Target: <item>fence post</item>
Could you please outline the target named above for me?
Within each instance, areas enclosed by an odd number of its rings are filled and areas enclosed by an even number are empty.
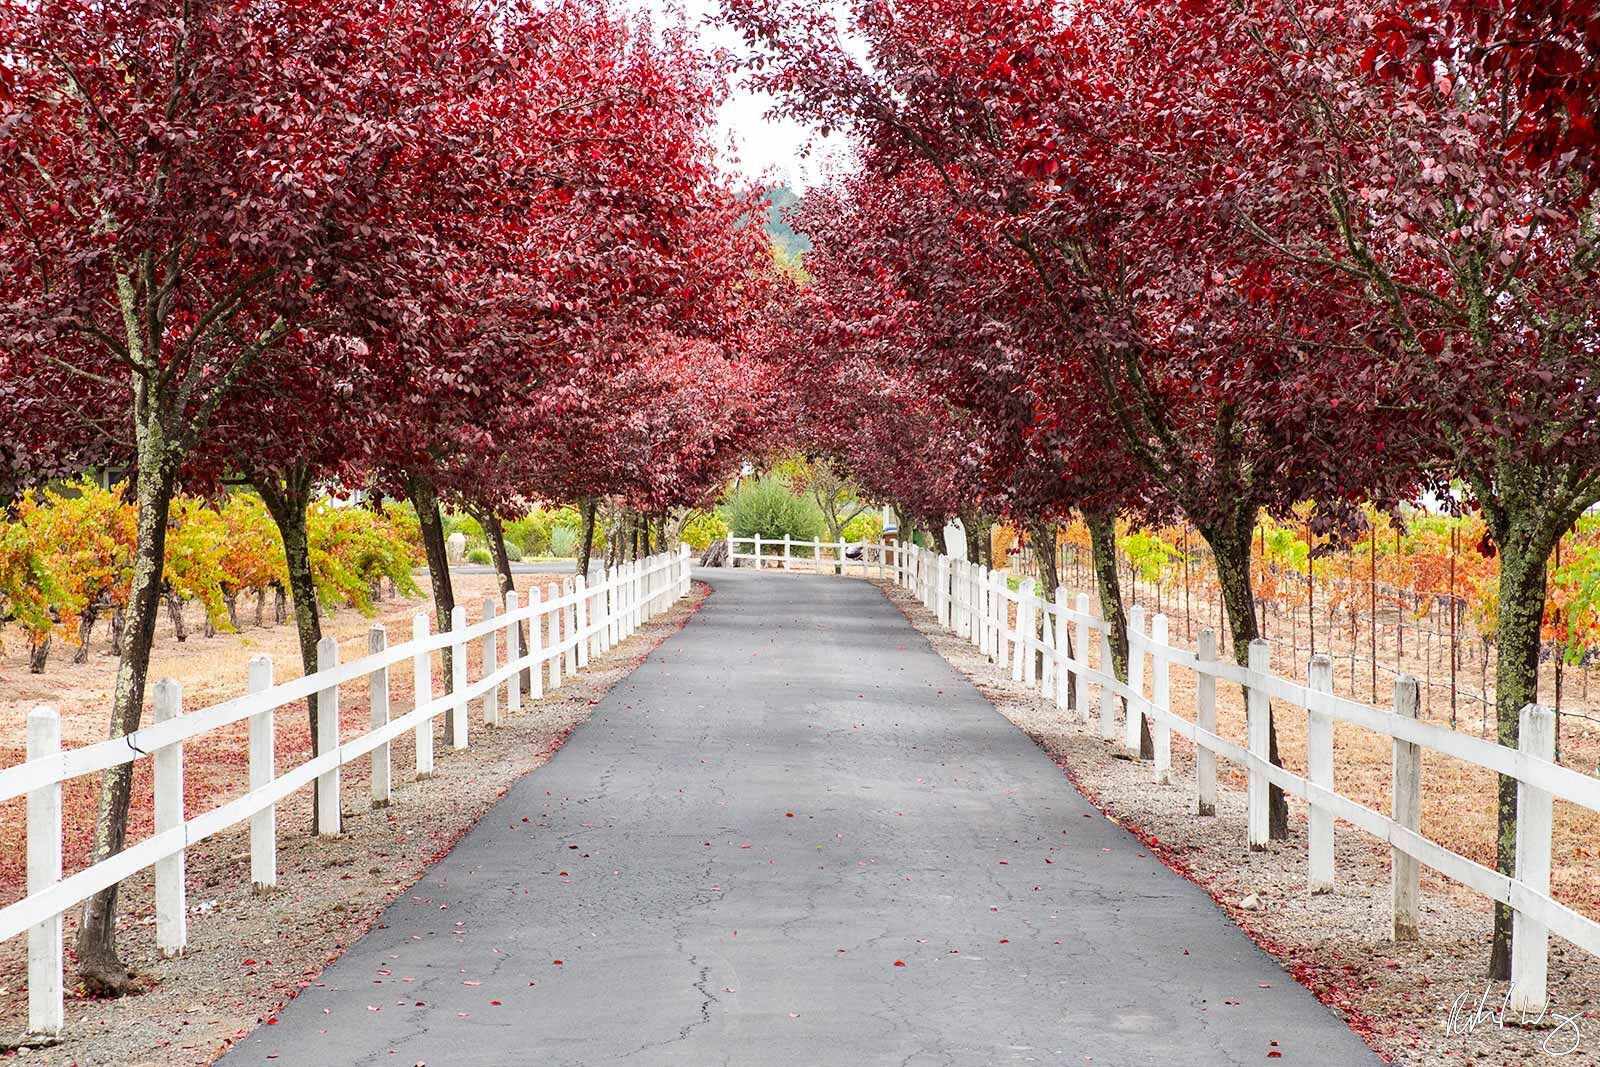
[[[1031,577],[1021,581],[1017,600],[1016,641],[1012,666],[1012,680],[1031,685],[1033,678],[1033,651],[1030,641],[1034,634],[1033,599],[1035,584]]]
[[[578,646],[581,642],[579,636],[578,623],[577,600],[582,598],[577,596],[578,588],[576,575],[563,578],[562,586],[563,598],[571,601],[563,610],[564,648],[563,657],[565,674],[570,677],[576,674],[578,666]]]
[[[1076,674],[1072,669],[1073,663],[1072,653],[1077,646],[1073,645],[1068,614],[1067,589],[1062,585],[1058,585],[1055,594],[1056,622],[1054,635],[1055,649],[1055,661],[1054,674],[1055,690],[1054,699],[1058,708],[1066,708],[1074,698],[1073,687]]]
[[[588,650],[588,661],[592,661],[605,652],[605,629],[603,605],[604,592],[603,588],[587,584],[589,580],[586,575],[585,617],[585,643]]]
[[[639,581],[640,563],[636,561],[628,565],[626,576],[627,587],[626,600],[627,622],[627,633],[631,636],[639,628],[640,592]]]
[[[415,740],[416,780],[420,781],[432,778],[434,771],[434,724],[431,716],[416,725]],[[414,708],[419,708],[433,701],[432,684],[432,657],[428,650],[419,650],[413,660],[414,686]],[[413,642],[422,643],[430,637],[431,622],[427,613],[419,613],[414,616],[412,634]]]
[[[576,617],[575,631],[578,636],[575,652],[577,669],[587,668],[590,657],[590,643],[592,639],[589,633],[589,599],[586,580],[582,575],[575,578],[575,589],[577,600],[575,607]]]
[[[1005,575],[993,569],[989,573],[989,624],[994,636],[994,650],[991,658],[1001,667],[1011,667],[1011,646],[1006,644],[1010,627],[1006,627],[1006,622],[1010,621],[1010,601],[1006,600],[1006,593],[1010,592],[1006,586]]]
[[[963,582],[966,563],[961,560],[953,560],[950,565],[950,603],[948,628],[958,635],[964,634],[964,608],[963,599],[964,595]]]
[[[498,669],[498,649],[497,632],[491,629],[482,639],[482,674],[486,679]],[[483,720],[486,726],[496,724],[500,721],[499,710],[498,687],[490,687],[482,699]],[[497,618],[498,597],[486,597],[483,602],[483,621],[488,622]]]
[[[605,645],[607,650],[615,646],[620,640],[619,626],[620,622],[620,611],[619,572],[617,568],[613,567],[603,571],[602,607],[605,623],[604,629]]]
[[[1262,851],[1269,846],[1269,779],[1253,760],[1248,770],[1247,805],[1247,827],[1249,848]],[[1263,764],[1269,760],[1270,747],[1269,697],[1261,687],[1253,685],[1247,691],[1247,740],[1249,753]],[[1270,644],[1259,638],[1251,641],[1248,648],[1247,664],[1250,671],[1263,674],[1270,670]]]
[[[1040,646],[1036,656],[1030,656],[1028,663],[1038,663],[1038,688],[1041,696],[1054,703],[1058,694],[1055,680],[1056,658],[1055,633],[1058,624],[1051,610],[1053,602],[1040,598],[1038,604]]]
[[[998,626],[997,617],[1005,608],[1005,602],[995,586],[999,580],[993,567],[984,572],[984,627],[986,627],[986,650],[990,662],[999,662],[1003,652],[1001,642],[1004,635]]]
[[[653,614],[653,598],[655,573],[654,569],[656,557],[651,556],[639,561],[638,568],[639,595],[638,602],[638,625],[640,629],[648,623]]]
[[[791,569],[791,538],[790,534],[786,532],[784,536],[783,570],[788,571]]]
[[[969,600],[971,604],[971,618],[969,624],[971,643],[982,653],[985,649],[987,618],[986,598],[987,594],[986,572],[982,565],[974,565],[969,578]]]
[[[341,767],[336,763],[333,769],[318,776],[315,791],[319,836],[332,836],[341,833]],[[317,692],[316,699],[318,712],[317,735],[317,753],[324,754],[335,752],[339,745],[340,733],[339,684],[334,684]],[[330,635],[319,640],[317,661],[319,672],[336,668],[340,661],[337,640]]]
[[[59,912],[28,929],[28,1034],[54,1039],[64,1027],[64,996],[62,916]],[[28,791],[26,803],[27,859],[27,892],[30,896],[45,892],[62,880],[62,786],[59,780]],[[26,732],[27,760],[43,760],[59,754],[61,735],[59,714],[53,706],[37,705],[28,712]]]
[[[521,679],[524,672],[520,667],[523,656],[521,645],[521,623],[516,620],[520,607],[519,595],[513,590],[505,593],[505,604],[507,613],[513,620],[507,629],[507,664],[516,666],[509,677],[507,685],[507,707],[509,715],[520,712],[522,704],[521,691]]]
[[[961,638],[970,642],[972,609],[971,598],[972,580],[971,582],[972,562],[963,560],[957,564],[954,580],[955,594],[955,632]]]
[[[1419,745],[1396,738],[1393,743],[1392,817],[1401,827],[1420,833],[1421,813],[1421,750]],[[1420,863],[1414,858],[1391,846],[1391,873],[1393,908],[1392,935],[1395,941],[1417,940],[1420,915]],[[1398,716],[1415,720],[1418,714],[1419,690],[1415,678],[1403,676],[1396,681],[1394,689],[1394,710]]]
[[[1334,827],[1332,814],[1308,795],[1308,837],[1309,889],[1313,894],[1331,892],[1335,880]],[[1307,779],[1310,784],[1332,792],[1334,788],[1333,741],[1333,723],[1331,718],[1318,707],[1308,709],[1307,758]],[[1333,688],[1333,663],[1328,655],[1316,655],[1311,658],[1308,669],[1308,688],[1316,693],[1331,693]]]
[[[155,869],[156,938],[159,951],[165,958],[181,955],[187,945],[187,914],[185,875],[186,853],[181,850],[156,861]],[[181,832],[184,824],[183,747],[180,742],[156,748],[153,757],[153,786],[154,830],[157,835],[177,829]],[[154,720],[157,724],[178,718],[182,713],[182,688],[176,680],[164,677],[157,683],[154,693]]]
[[[1128,611],[1128,687],[1135,696],[1142,699],[1143,694],[1145,647],[1146,640],[1145,611],[1142,605],[1135,605]],[[1128,700],[1124,724],[1124,745],[1136,757],[1140,755],[1142,713],[1139,708],[1137,700]]]
[[[1116,717],[1117,697],[1109,681],[1115,677],[1113,656],[1109,629],[1100,632],[1099,649],[1099,672],[1108,680],[1101,683],[1100,726],[1100,736],[1107,741],[1113,741],[1117,738]]]
[[[540,652],[543,645],[542,592],[541,587],[535,586],[529,590],[528,599],[531,613],[529,621],[529,646],[527,650],[528,663],[529,695],[530,702],[542,700],[544,677],[543,668],[539,661]]]
[[[1217,646],[1215,632],[1209,628],[1200,630],[1197,640],[1196,705],[1196,728],[1215,735],[1217,730],[1216,709],[1216,677],[1213,671],[1216,660]],[[1196,767],[1196,815],[1213,817],[1216,813],[1216,753],[1197,737],[1195,753]]]
[[[455,750],[465,750],[468,746],[468,709],[465,694],[467,686],[467,647],[462,635],[467,626],[465,607],[457,604],[452,610],[451,617],[451,690],[453,699],[449,713],[451,717],[453,742]]]
[[[387,807],[391,799],[391,756],[389,742],[384,742],[372,751],[370,760],[372,801],[373,807]],[[369,675],[370,729],[376,731],[388,725],[390,718],[390,701],[387,666],[381,666]],[[383,653],[387,647],[386,628],[381,624],[374,624],[369,630],[369,654]]]
[[[1152,705],[1157,711],[1171,714],[1170,686],[1170,663],[1167,655],[1169,647],[1169,619],[1164,613],[1158,613],[1152,621],[1151,645]],[[1151,721],[1156,783],[1164,785],[1171,784],[1171,727],[1166,719],[1158,715],[1151,715]]]
[[[1075,659],[1076,670],[1072,673],[1073,703],[1086,724],[1092,720],[1092,715],[1089,707],[1087,681],[1084,671],[1089,662],[1088,643],[1090,630],[1088,620],[1091,613],[1089,596],[1085,593],[1078,593],[1075,598],[1075,608],[1078,618],[1075,627],[1076,654]]]
[[[680,599],[690,593],[692,580],[692,562],[693,554],[689,545],[681,545],[681,575],[679,579],[679,586],[674,599]]]
[[[642,584],[643,562],[636,561],[631,565],[630,574],[629,610],[630,611],[629,634],[636,632],[643,624],[642,612],[643,598]]]
[[[995,603],[994,577],[992,569],[986,568],[981,572],[980,579],[981,583],[980,594],[982,605],[980,652],[993,662],[997,655],[994,623]]]
[[[970,643],[975,644],[976,629],[975,624],[977,616],[976,607],[977,569],[976,564],[969,560],[963,563],[961,574],[962,598],[962,613],[960,635]]]
[[[1515,879],[1532,890],[1548,896],[1550,879],[1553,802],[1552,793],[1519,780],[1515,856]],[[1518,909],[1513,915],[1513,946],[1508,1008],[1529,1015],[1541,1015],[1547,1007],[1548,928]],[[1525,755],[1547,762],[1555,761],[1555,720],[1552,710],[1531,704],[1522,708],[1519,729],[1519,750]]]
[[[936,585],[936,595],[937,617],[941,627],[949,628],[951,619],[950,614],[951,610],[949,590],[950,574],[950,562],[947,556],[940,555],[937,560],[935,581]]]
[[[250,817],[250,838],[252,889],[254,895],[265,896],[276,886],[275,805],[268,805]],[[269,708],[250,717],[248,731],[249,788],[253,791],[269,786],[275,778],[275,709]],[[268,655],[256,655],[249,660],[247,678],[247,693],[259,693],[271,689],[274,683],[273,663]]]
[[[982,654],[986,652],[987,603],[987,590],[985,574],[982,565],[976,565],[970,576],[969,599],[971,603],[971,618],[969,624],[969,641]]]
[[[758,531],[754,536],[754,567],[759,572],[762,566],[761,557],[761,537]]]

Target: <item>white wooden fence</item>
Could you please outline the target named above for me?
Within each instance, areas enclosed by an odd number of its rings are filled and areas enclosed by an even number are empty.
[[[414,617],[412,641],[390,647],[382,625],[370,628],[369,656],[341,665],[336,641],[326,637],[318,648],[320,671],[290,682],[274,684],[271,658],[258,656],[250,660],[246,695],[185,715],[179,683],[165,678],[153,687],[154,724],[125,736],[63,752],[58,713],[50,706],[34,707],[27,719],[27,762],[0,770],[0,802],[27,796],[27,896],[0,910],[0,941],[29,934],[29,1034],[53,1035],[64,1026],[62,914],[97,892],[151,866],[155,868],[156,938],[163,955],[181,954],[186,946],[185,850],[227,827],[249,822],[252,883],[259,894],[277,884],[275,804],[314,781],[320,834],[341,832],[341,767],[371,754],[371,800],[376,807],[390,803],[392,784],[389,743],[414,730],[417,779],[433,774],[433,719],[449,715],[455,749],[468,746],[468,705],[480,700],[485,725],[500,722],[502,693],[507,714],[540,697],[572,675],[689,592],[691,559],[688,547],[608,570],[592,586],[582,577],[566,577],[559,595],[546,600],[534,589],[523,606],[514,592],[484,600],[484,621],[468,626],[464,607],[455,607],[449,631],[433,634],[425,612]],[[62,878],[62,782],[147,757],[153,760],[153,835],[109,858]],[[183,742],[249,720],[249,791],[194,818],[184,812]],[[314,695],[318,710],[318,754],[279,776],[274,761],[274,713]],[[340,741],[340,686],[365,681],[370,695],[371,724],[360,736]],[[415,708],[395,719],[390,716],[389,669],[409,662],[415,674]],[[449,649],[452,674],[448,693],[434,697],[431,653]],[[471,642],[482,642],[482,676],[469,681],[467,651]],[[528,649],[519,648],[522,623],[527,625]],[[521,691],[525,671],[530,692]]]
[[[1164,614],[1146,621],[1142,607],[1129,611],[1129,679],[1126,684],[1088,662],[1090,643],[1098,647],[1097,664],[1111,664],[1109,627],[1084,593],[1069,601],[1064,587],[1048,599],[1037,594],[1032,578],[1012,592],[1004,575],[909,545],[893,556],[895,580],[918,596],[944,627],[969,640],[1018,681],[1034,687],[1064,710],[1070,704],[1106,738],[1138,750],[1142,717],[1149,720],[1154,746],[1153,776],[1159,785],[1172,782],[1171,737],[1174,732],[1195,742],[1194,810],[1198,816],[1216,813],[1216,758],[1244,767],[1248,776],[1246,839],[1252,849],[1268,846],[1268,786],[1275,784],[1308,804],[1308,881],[1312,892],[1331,890],[1335,878],[1334,823],[1338,819],[1390,845],[1393,937],[1399,941],[1418,937],[1420,864],[1515,909],[1510,1010],[1536,1014],[1545,1009],[1549,935],[1553,933],[1600,957],[1600,924],[1550,897],[1552,808],[1555,798],[1600,812],[1600,780],[1554,763],[1554,715],[1549,709],[1529,704],[1521,713],[1520,748],[1514,749],[1418,720],[1417,680],[1400,677],[1389,709],[1333,695],[1331,659],[1313,656],[1305,684],[1271,674],[1268,642],[1251,642],[1248,668],[1217,659],[1215,634],[1204,629],[1193,652],[1171,646]],[[1420,833],[1423,748],[1515,779],[1519,782],[1515,872],[1510,878],[1432,842]],[[1343,721],[1393,739],[1392,811],[1377,811],[1334,791],[1333,722]],[[1275,766],[1269,760],[1268,710],[1270,701],[1308,714],[1306,776]],[[1246,690],[1247,744],[1238,745],[1216,734],[1217,682],[1237,683]],[[1172,668],[1195,672],[1195,721],[1174,713],[1171,698]],[[1091,702],[1089,686],[1098,687],[1098,702]]]
[[[730,534],[727,539],[730,566],[746,561],[757,568],[774,567],[790,570],[797,564],[809,565],[818,570],[848,574],[853,571],[863,576],[888,577],[894,570],[893,561],[901,550],[894,542],[795,540],[786,534],[783,539],[763,539],[759,534],[752,537],[736,537]],[[739,551],[739,545],[747,546],[748,551]],[[852,559],[851,550],[857,552]]]

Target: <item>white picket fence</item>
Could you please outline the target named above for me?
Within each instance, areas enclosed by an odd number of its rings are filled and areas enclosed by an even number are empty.
[[[795,540],[786,534],[782,540],[764,539],[759,535],[748,537],[736,537],[730,534],[727,539],[730,567],[744,561],[757,568],[774,567],[792,571],[796,564],[844,574],[854,572],[864,576],[886,577],[894,571],[899,548],[895,543],[879,541],[847,541]],[[750,551],[738,551],[739,544],[749,546]],[[856,557],[850,558],[851,549],[857,550]]]
[[[1391,846],[1393,938],[1416,939],[1420,915],[1419,864],[1514,908],[1514,941],[1509,1009],[1538,1015],[1545,1007],[1550,933],[1600,957],[1600,924],[1550,897],[1552,810],[1556,798],[1600,812],[1600,779],[1557,765],[1554,760],[1554,715],[1549,709],[1529,704],[1521,713],[1520,748],[1514,749],[1419,720],[1417,680],[1403,676],[1395,685],[1393,708],[1379,708],[1332,694],[1332,661],[1326,656],[1311,657],[1306,685],[1271,674],[1268,642],[1251,642],[1247,668],[1217,659],[1215,634],[1204,629],[1193,652],[1170,645],[1167,618],[1157,613],[1148,624],[1141,606],[1129,611],[1129,681],[1125,684],[1089,663],[1090,642],[1096,643],[1098,665],[1112,663],[1108,625],[1083,593],[1072,599],[1059,587],[1051,600],[1037,595],[1031,578],[1012,591],[1004,574],[911,546],[894,555],[895,579],[917,595],[945,628],[969,640],[1019,682],[1035,687],[1064,711],[1070,703],[1090,723],[1096,714],[1088,687],[1098,686],[1097,717],[1100,736],[1138,751],[1142,717],[1149,719],[1154,747],[1154,779],[1160,785],[1172,784],[1171,737],[1174,732],[1195,742],[1194,809],[1197,815],[1215,815],[1217,756],[1244,768],[1248,776],[1246,840],[1254,850],[1268,846],[1268,788],[1273,783],[1308,803],[1308,881],[1312,892],[1331,890],[1335,878],[1334,822],[1340,820]],[[1420,833],[1424,748],[1518,780],[1516,872],[1510,878],[1432,842]],[[1392,811],[1379,812],[1334,791],[1333,722],[1347,722],[1393,739]],[[1269,762],[1268,710],[1270,701],[1308,714],[1306,777]],[[1247,745],[1241,746],[1216,735],[1217,682],[1239,683],[1247,693]],[[1195,672],[1197,718],[1190,720],[1172,711],[1171,671],[1175,667]]]
[[[179,683],[165,678],[153,687],[154,724],[125,736],[63,752],[55,708],[38,706],[27,717],[27,762],[0,770],[0,802],[27,796],[27,896],[0,910],[0,941],[28,932],[29,1034],[53,1035],[64,1026],[62,914],[97,892],[154,866],[158,950],[169,956],[183,953],[187,940],[185,851],[223,829],[249,822],[252,883],[258,893],[277,885],[275,804],[314,781],[320,834],[341,832],[341,767],[370,754],[372,804],[388,805],[392,790],[389,743],[414,730],[417,779],[433,774],[434,718],[449,715],[455,749],[468,747],[468,704],[480,701],[486,726],[500,722],[502,694],[507,714],[542,696],[573,675],[689,592],[691,553],[685,548],[607,570],[592,586],[582,577],[566,577],[559,595],[546,600],[534,589],[523,606],[514,592],[484,600],[484,621],[468,626],[464,607],[455,607],[448,632],[432,633],[427,613],[415,616],[411,641],[390,648],[383,625],[371,627],[368,657],[340,664],[337,642],[326,637],[319,646],[319,672],[275,685],[271,658],[257,655],[249,663],[247,695],[185,715]],[[62,877],[62,782],[147,757],[153,759],[153,835],[68,877]],[[249,720],[249,791],[194,818],[184,811],[183,742]],[[276,711],[316,696],[320,754],[279,776],[275,771],[274,720]],[[370,695],[370,727],[358,737],[340,741],[340,686],[363,681]],[[391,719],[388,671],[409,661],[413,666],[416,698],[413,711]],[[451,652],[450,692],[434,697],[432,653]],[[468,678],[469,643],[482,642],[482,669],[476,681]],[[526,623],[529,648],[519,648]],[[526,671],[530,692],[521,692]]]

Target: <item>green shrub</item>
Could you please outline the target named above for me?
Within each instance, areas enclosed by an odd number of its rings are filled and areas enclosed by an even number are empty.
[[[564,506],[553,508],[537,508],[527,514],[504,524],[507,543],[516,542],[527,557],[564,555],[551,545],[556,528],[569,527],[573,531],[574,545],[568,556],[576,555],[576,540],[582,527],[582,514],[576,507]],[[604,548],[604,532],[600,524],[596,523],[595,548]]]
[[[508,560],[513,563],[520,562],[523,558],[524,553],[517,543],[507,536],[504,547]]]
[[[470,543],[485,543],[484,534],[481,526],[476,519],[464,511],[459,512],[445,511],[442,517],[444,534],[447,540],[452,533],[460,532],[467,538]]]
[[[537,511],[505,523],[504,533],[508,548],[514,544],[520,549],[523,554],[531,556],[542,555],[548,553],[549,529],[547,524],[541,522],[541,512]]]
[[[489,550],[485,547],[474,546],[467,551],[466,556],[466,560],[470,563],[480,565],[492,565],[493,558]]]
[[[715,513],[700,511],[696,511],[684,525],[681,536],[681,541],[689,546],[696,552],[702,552],[712,542],[726,538],[729,532],[728,523]]]
[[[874,510],[868,510],[857,516],[843,527],[843,539],[849,543],[863,542],[875,542],[881,539],[883,530],[883,521],[880,513]]]
[[[550,535],[550,554],[559,558],[573,558],[577,557],[580,540],[580,530],[576,527],[568,525],[560,525],[552,528]]]
[[[808,541],[820,536],[824,525],[820,509],[810,497],[797,494],[782,480],[770,476],[743,483],[728,504],[728,526],[736,537],[752,537],[758,535],[764,540],[782,540],[786,534],[793,539]]]

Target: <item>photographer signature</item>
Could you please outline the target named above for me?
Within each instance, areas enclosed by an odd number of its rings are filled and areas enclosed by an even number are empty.
[[[1471,990],[1462,991],[1451,1003],[1445,1026],[1446,1036],[1466,1036],[1487,1025],[1494,1025],[1504,1029],[1508,1024],[1534,1028],[1544,1024],[1553,1027],[1540,1043],[1540,1048],[1547,1056],[1560,1057],[1576,1052],[1582,1043],[1583,1036],[1579,1017],[1551,1010],[1548,1006],[1536,1015],[1512,1010],[1509,1006],[1510,988],[1500,997],[1498,1004],[1490,1003],[1492,984],[1487,984],[1474,1005]]]

